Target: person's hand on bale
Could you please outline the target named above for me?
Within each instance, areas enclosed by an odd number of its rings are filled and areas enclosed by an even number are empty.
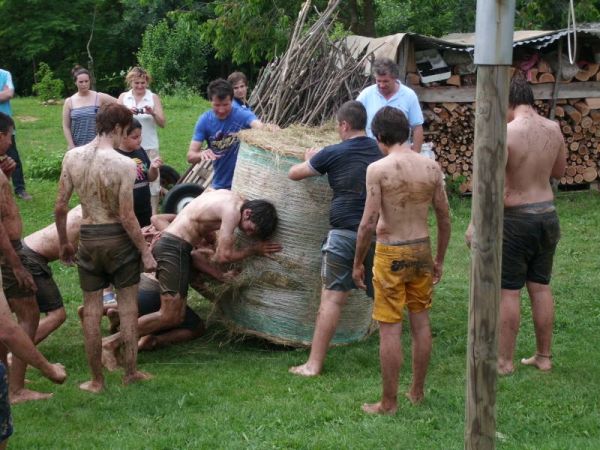
[[[305,151],[304,159],[305,161],[309,161],[313,156],[321,150],[321,149],[317,147],[313,147],[308,149]]]
[[[221,155],[217,155],[212,151],[213,150],[209,148],[202,151],[201,150],[200,156],[202,161],[209,160],[213,161],[221,157],[219,156]]]
[[[269,241],[261,241],[255,245],[255,251],[257,255],[264,256],[269,256],[273,253],[280,252],[283,248],[281,244],[275,242]]]

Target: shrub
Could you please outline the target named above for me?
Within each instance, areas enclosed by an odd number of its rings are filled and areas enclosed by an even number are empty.
[[[54,78],[54,74],[50,68],[45,62],[41,62],[36,73],[36,78],[38,82],[34,84],[32,88],[34,93],[41,98],[42,101],[47,101],[52,99],[56,100],[62,98],[62,94],[64,89],[64,83],[62,80]]]
[[[48,152],[45,148],[40,148],[29,157],[25,165],[26,170],[29,172],[29,177],[33,178],[54,181],[59,181],[62,166],[63,154],[54,152]]]
[[[206,75],[208,57],[211,47],[203,39],[200,32],[200,25],[196,18],[190,13],[175,12],[154,25],[147,26],[142,39],[142,45],[137,55],[139,63],[150,73],[154,80],[152,85],[154,90],[163,94],[173,94],[192,91],[201,92],[207,84]]]

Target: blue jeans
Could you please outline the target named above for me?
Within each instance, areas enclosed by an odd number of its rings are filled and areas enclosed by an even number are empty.
[[[12,181],[15,193],[21,193],[25,191],[25,184],[22,165],[16,145],[15,136],[13,133],[12,139],[12,143],[10,147],[7,152],[7,156],[13,159],[16,163],[16,168],[12,175]]]

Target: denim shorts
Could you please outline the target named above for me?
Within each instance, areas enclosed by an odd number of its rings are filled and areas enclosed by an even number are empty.
[[[346,292],[356,288],[352,278],[352,274],[356,245],[356,241],[357,233],[350,230],[335,229],[330,230],[322,246],[322,259],[321,276],[324,289]],[[375,241],[373,241],[365,258],[364,264],[365,268],[365,283],[367,287],[367,295],[373,299],[372,271]]]

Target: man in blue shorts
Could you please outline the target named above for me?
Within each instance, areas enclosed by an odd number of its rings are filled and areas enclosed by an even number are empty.
[[[218,79],[211,82],[208,87],[208,97],[212,105],[212,109],[202,114],[196,124],[193,137],[188,150],[187,159],[188,163],[194,164],[207,160],[213,161],[214,177],[211,185],[212,189],[230,189],[237,159],[240,143],[237,133],[242,129],[255,128],[262,128],[263,124],[250,110],[241,108],[233,103],[233,89],[230,83],[223,79]],[[207,142],[207,147],[202,150],[203,142]]]
[[[315,327],[309,359],[305,364],[290,368],[291,373],[304,376],[314,376],[320,374],[329,344],[335,332],[342,308],[346,303],[351,290],[356,288],[352,276],[357,231],[363,212],[366,196],[365,180],[368,165],[382,157],[376,141],[366,136],[365,131],[367,113],[363,105],[357,101],[349,101],[342,105],[337,113],[338,131],[343,142],[320,149],[309,149],[305,155],[305,162],[293,166],[289,172],[289,179],[296,180],[327,174],[329,183],[334,193],[330,209],[330,230],[322,248],[322,280],[323,284],[320,307]],[[366,280],[369,288],[367,292],[372,299],[373,293],[370,274]],[[367,265],[372,263],[373,247],[369,253]]]
[[[376,83],[364,89],[356,99],[365,106],[367,113],[367,121],[366,132],[369,137],[374,137],[371,128],[371,123],[376,113],[385,106],[390,106],[401,110],[408,119],[411,130],[412,149],[419,154],[424,138],[422,125],[424,121],[420,105],[417,96],[414,91],[400,82],[399,78],[399,71],[397,66],[390,58],[381,58],[374,61],[372,69]]]

